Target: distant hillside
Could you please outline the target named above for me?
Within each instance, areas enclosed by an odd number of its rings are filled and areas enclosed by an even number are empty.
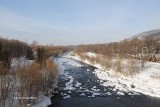
[[[128,41],[138,38],[136,39],[143,40],[153,40],[160,41],[160,29],[154,29],[156,30],[152,30],[140,33],[132,37],[127,39],[128,40],[130,40]]]

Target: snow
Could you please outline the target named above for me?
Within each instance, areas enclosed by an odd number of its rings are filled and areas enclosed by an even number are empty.
[[[82,84],[78,82],[77,81],[75,87],[80,87]]]
[[[67,99],[72,97],[69,95],[65,96],[62,98]]]
[[[33,62],[33,60],[28,60],[24,57],[19,57],[21,58],[13,58],[11,61],[11,66],[13,67],[26,65],[34,63]]]
[[[97,92],[96,92],[95,92],[91,95],[93,96],[97,96],[101,94]]]
[[[99,91],[99,88],[98,90],[96,86],[92,87],[91,90],[95,92]]]
[[[114,90],[118,92],[116,93],[119,95],[126,95],[123,93],[129,93],[129,95],[139,95],[140,93],[151,96],[156,97],[160,97],[160,63],[150,62],[145,62],[144,67],[144,68],[140,70],[138,74],[133,75],[132,77],[130,76],[126,76],[120,75],[116,76],[114,73],[114,70],[110,69],[111,70],[104,70],[102,66],[99,64],[92,64],[87,60],[83,60],[83,62],[84,62],[93,66],[97,67],[98,69],[95,70],[95,76],[96,74],[98,78],[102,80],[104,80],[107,82],[103,82],[102,85],[106,87],[114,87],[113,91]],[[82,61],[79,57],[78,56],[74,56],[68,55],[67,57],[76,59]],[[92,56],[96,56],[96,54],[94,53],[86,53],[89,57]],[[94,86],[92,89],[92,90],[96,90]],[[126,63],[125,61],[122,63]],[[94,97],[94,96],[95,95],[91,96]],[[108,94],[110,94],[109,92]]]
[[[142,36],[141,36],[136,39],[142,40],[146,39]]]
[[[90,71],[88,68],[87,71]]]
[[[36,103],[36,104],[31,107],[48,107],[46,106],[51,105],[51,99],[49,97],[42,95],[40,96],[39,97],[39,98]]]
[[[81,93],[80,96],[85,96],[86,94],[85,93]]]
[[[105,93],[108,95],[113,95],[109,92]]]
[[[92,57],[96,57],[98,55],[96,54],[91,52],[87,52],[86,55]]]
[[[74,89],[73,84],[73,82],[74,78],[72,76],[65,75],[66,77],[69,76],[67,77],[71,80],[65,84],[67,86],[63,89],[66,90],[73,90]]]

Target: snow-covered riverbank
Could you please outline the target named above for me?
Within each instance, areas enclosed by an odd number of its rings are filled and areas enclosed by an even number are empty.
[[[155,97],[160,97],[160,65],[159,63],[151,62],[147,62],[144,64],[144,68],[137,74],[131,77],[132,76],[123,76],[121,75],[117,76],[115,75],[113,70],[112,69],[108,70],[104,70],[102,66],[99,64],[92,64],[87,60],[83,60],[78,57],[80,56],[71,55],[73,54],[69,54],[64,57],[70,58],[77,59],[77,60],[82,61],[95,67],[100,68],[95,70],[95,74],[97,75],[99,79],[108,81],[101,84],[104,86],[110,87],[114,87],[114,91],[119,90],[117,94],[124,95],[125,93],[136,94],[142,93],[143,94]],[[91,53],[86,53],[90,58],[90,56],[94,56],[97,54]],[[131,92],[133,93],[130,93]]]

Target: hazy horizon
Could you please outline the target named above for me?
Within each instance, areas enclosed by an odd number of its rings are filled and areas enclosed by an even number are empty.
[[[71,0],[14,0],[14,2],[7,0],[0,0],[0,36],[5,38],[22,40],[23,41],[30,43],[34,40],[38,41],[38,43],[42,44],[65,45],[71,45],[105,43],[112,42],[121,40],[135,35],[142,32],[154,29],[160,28],[160,9],[159,5],[160,1],[158,0],[147,1],[145,0],[121,0],[123,1],[115,0],[83,0],[79,1]]]

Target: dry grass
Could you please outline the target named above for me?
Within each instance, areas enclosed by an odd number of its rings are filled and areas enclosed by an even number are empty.
[[[101,61],[101,56],[97,55],[95,58],[95,62],[98,63],[102,62]]]
[[[145,65],[145,62],[147,61],[143,60],[141,62],[141,68],[143,69]]]
[[[78,53],[78,56],[79,54],[82,61],[87,60],[92,64],[94,65],[95,63],[99,64],[104,68],[102,69],[108,70],[112,69],[114,70],[116,74],[121,74],[127,76],[131,76],[137,73],[139,73],[141,67],[142,68],[144,67],[145,59],[141,61],[141,65],[138,65],[136,58],[135,60],[131,55],[130,57],[128,56],[126,60],[127,62],[128,63],[123,62],[122,58],[123,59],[125,59],[120,57],[113,59],[111,58],[113,57],[107,56],[108,55],[102,56],[90,57],[84,54],[82,54]]]
[[[104,68],[108,70],[111,69],[112,65],[111,57],[107,56],[103,56],[105,57],[101,58],[100,63]]]
[[[77,56],[79,56],[81,60],[85,60],[86,59],[86,55],[82,54],[77,54]]]
[[[128,59],[128,72],[126,72],[126,75],[131,75],[131,76],[137,73],[139,73],[139,66],[137,65],[137,61],[134,59]],[[145,63],[142,62],[143,67],[144,65],[143,64]]]
[[[92,57],[88,58],[89,62],[93,65],[95,64],[95,57]]]
[[[116,71],[114,72],[121,73],[122,73],[122,68],[121,59],[117,58],[119,59],[116,59],[115,63],[114,61],[114,68],[112,68]]]
[[[5,85],[6,86],[7,86],[6,88],[2,88],[2,84],[4,86],[1,81],[0,90],[0,106],[3,105],[3,107],[5,107],[4,103],[5,103],[6,98],[2,97],[2,93],[4,94],[4,90],[6,95],[3,95],[4,96],[9,97],[10,105],[14,105],[13,104],[14,97],[38,97],[39,90],[45,93],[47,95],[52,85],[52,81],[53,81],[57,73],[57,68],[53,61],[51,60],[47,60],[46,62],[46,66],[42,69],[39,64],[34,62],[30,64],[18,65],[17,64],[16,68],[12,69],[10,74],[9,74],[4,78],[0,77],[1,80],[5,80],[5,82],[9,82],[9,83],[9,86]],[[33,105],[35,100],[18,100],[18,107],[27,107],[28,102],[29,103]],[[8,84],[8,83],[6,83],[4,84]]]
[[[160,58],[157,58],[157,62],[159,62],[160,64]]]

